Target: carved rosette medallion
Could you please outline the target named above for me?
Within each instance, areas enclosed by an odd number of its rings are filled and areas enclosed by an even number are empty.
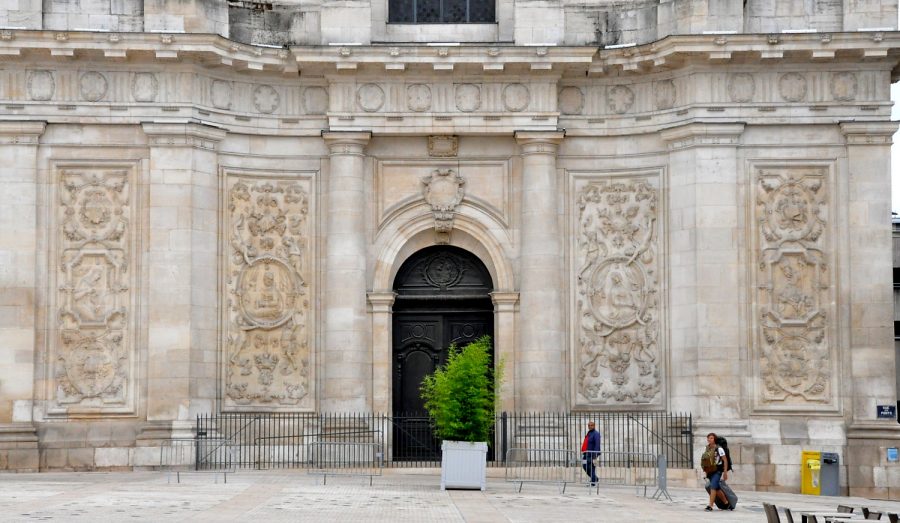
[[[558,95],[558,107],[561,113],[567,115],[576,115],[582,113],[584,105],[584,95],[582,91],[579,87],[571,86],[567,86],[559,90]]]
[[[785,168],[759,168],[755,169],[756,217],[758,242],[756,288],[757,357],[759,365],[760,394],[758,399],[761,406],[779,409],[805,408],[831,404],[834,398],[832,339],[830,328],[833,313],[829,310],[833,285],[828,257],[829,247],[828,169],[824,167],[789,167]]]
[[[576,283],[576,402],[580,405],[654,405],[662,403],[663,355],[659,339],[661,330],[660,312],[659,191],[654,178],[634,177],[589,182],[577,191]]]
[[[232,86],[231,82],[220,80],[213,80],[210,89],[211,100],[214,107],[221,109],[230,109],[232,104]]]
[[[158,91],[158,81],[155,74],[151,73],[135,73],[132,79],[132,95],[135,101],[140,102],[152,102],[156,99]]]
[[[610,112],[617,114],[623,114],[630,110],[633,105],[635,98],[633,91],[628,86],[611,86],[607,93],[607,105]]]
[[[481,106],[481,89],[480,85],[474,84],[457,84],[455,88],[455,101],[457,109],[462,112],[472,112],[478,110]]]
[[[423,186],[422,190],[425,201],[431,207],[434,219],[434,226],[438,239],[438,243],[446,243],[449,239],[449,234],[452,229],[457,206],[461,203],[465,195],[465,179],[454,170],[450,169],[444,170],[438,169],[422,179]]]
[[[671,109],[675,105],[676,99],[676,88],[674,82],[670,80],[665,80],[654,83],[654,90],[655,106],[657,110]]]
[[[790,102],[798,102],[802,101],[806,98],[808,88],[806,79],[802,74],[794,72],[784,73],[779,79],[778,84],[779,93],[784,100]]]
[[[422,84],[412,84],[407,87],[407,106],[409,110],[416,112],[423,112],[429,110],[432,104],[432,94],[431,89],[428,85]]]
[[[732,102],[742,103],[751,102],[755,93],[755,81],[753,75],[746,73],[737,73],[729,76],[727,80],[726,85],[729,97]]]
[[[133,255],[132,223],[134,218],[132,199],[132,170],[125,168],[78,168],[61,168],[59,177],[57,219],[56,311],[57,333],[53,362],[55,385],[54,401],[56,406],[72,411],[128,410],[132,403],[130,388],[133,354],[133,329],[132,288],[136,281],[132,265]]]
[[[30,99],[36,101],[45,101],[49,100],[53,97],[55,90],[55,80],[52,72],[44,70],[29,71],[27,78],[26,86]]]
[[[361,85],[357,91],[357,102],[360,108],[366,112],[375,112],[383,107],[385,100],[385,93],[381,86],[373,83],[368,83]]]
[[[81,75],[79,80],[80,94],[83,100],[93,102],[95,102],[103,99],[107,92],[108,86],[108,82],[105,76],[98,72],[90,71]]]
[[[326,89],[318,86],[313,86],[305,89],[303,93],[303,103],[306,114],[319,115],[325,114],[328,108],[328,93]]]
[[[224,332],[224,387],[225,405],[229,408],[309,408],[311,404],[309,322],[310,306],[307,280],[310,270],[309,185],[307,181],[287,180],[266,180],[242,176],[228,176],[226,223],[229,239],[227,266],[224,283],[227,290],[226,325]]]
[[[530,102],[530,92],[525,84],[517,83],[506,85],[503,90],[502,95],[504,106],[508,111],[515,112],[519,112],[527,108]]]
[[[258,85],[253,92],[253,103],[255,108],[261,113],[270,114],[277,110],[280,104],[280,95],[276,89],[269,85]]]
[[[855,101],[858,90],[858,81],[856,75],[851,72],[840,72],[833,74],[831,82],[831,92],[834,99],[840,101]]]

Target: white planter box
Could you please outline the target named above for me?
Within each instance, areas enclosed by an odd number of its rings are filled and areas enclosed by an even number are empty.
[[[484,491],[486,487],[486,465],[487,443],[483,442],[442,441],[442,448],[441,489],[478,489]]]

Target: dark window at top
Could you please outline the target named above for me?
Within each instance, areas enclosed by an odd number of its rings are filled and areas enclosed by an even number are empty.
[[[495,23],[495,0],[389,0],[389,23],[415,23],[419,24],[434,23]]]

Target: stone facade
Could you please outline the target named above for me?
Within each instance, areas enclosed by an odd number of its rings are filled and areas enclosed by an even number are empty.
[[[843,487],[853,494],[900,498],[900,467],[885,460],[884,448],[899,445],[897,422],[876,419],[876,406],[897,401],[890,282],[890,84],[898,63],[897,3],[889,0],[826,2],[684,0],[581,4],[498,0],[497,24],[421,25],[387,23],[387,2],[19,1],[0,7],[0,158],[0,340],[0,469],[113,469],[159,464],[159,441],[189,433],[197,413],[225,411],[390,411],[393,281],[401,264],[423,247],[449,243],[481,258],[492,277],[495,349],[509,368],[500,403],[507,410],[668,410],[693,412],[698,449],[708,430],[729,436],[740,488],[797,491],[802,448],[839,452]]]

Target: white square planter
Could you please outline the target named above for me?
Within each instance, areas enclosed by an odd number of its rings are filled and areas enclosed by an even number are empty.
[[[486,465],[487,443],[480,442],[442,441],[441,489],[478,489],[484,491],[486,487]]]

